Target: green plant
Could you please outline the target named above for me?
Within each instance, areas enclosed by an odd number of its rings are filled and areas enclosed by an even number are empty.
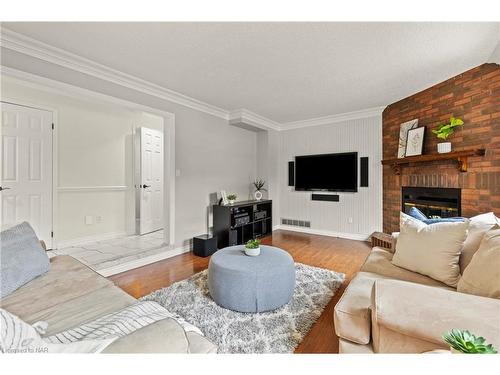
[[[445,140],[452,134],[454,133],[454,128],[458,126],[463,126],[464,124],[463,120],[459,118],[455,118],[452,116],[449,123],[439,125],[436,129],[431,131],[439,138]]]
[[[249,249],[255,249],[259,247],[261,243],[261,241],[257,239],[250,239],[245,245],[246,248]]]
[[[490,344],[486,344],[484,337],[477,337],[466,330],[453,329],[443,335],[443,339],[454,349],[462,353],[473,354],[493,354],[497,353],[494,347]]]
[[[235,194],[229,194],[228,196],[227,194],[227,199],[230,200],[235,200],[237,199],[237,195]]]
[[[256,191],[266,191],[268,190],[264,189],[265,181],[261,179],[257,179],[253,182],[254,188],[255,186]]]

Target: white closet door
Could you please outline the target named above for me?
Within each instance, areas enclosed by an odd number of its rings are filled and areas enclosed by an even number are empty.
[[[142,127],[140,128],[141,166],[140,201],[140,234],[148,233],[163,228],[163,162],[164,158],[163,139],[163,133],[157,130]]]
[[[53,119],[52,112],[1,102],[1,148],[0,185],[2,189],[0,193],[1,228],[3,230],[23,221],[27,221],[31,224],[39,238],[47,244],[48,248],[52,248],[52,125]]]

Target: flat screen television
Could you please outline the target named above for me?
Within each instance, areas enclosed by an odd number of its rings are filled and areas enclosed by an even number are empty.
[[[358,188],[358,156],[357,152],[351,152],[347,153],[325,154],[318,155],[295,156],[295,190],[302,191],[324,191],[347,192],[357,192]]]

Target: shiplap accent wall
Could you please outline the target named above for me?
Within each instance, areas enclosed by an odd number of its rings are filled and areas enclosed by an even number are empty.
[[[288,219],[307,220],[311,222],[311,229],[298,228],[298,230],[321,234],[358,239],[365,239],[374,231],[382,230],[382,167],[380,162],[382,157],[382,120],[380,116],[349,120],[328,125],[309,127],[280,132],[280,189],[279,198],[280,204],[279,217]],[[333,202],[311,201],[311,192],[295,191],[292,187],[288,187],[288,161],[293,161],[295,156],[328,153],[347,152],[358,151],[358,157],[369,156],[369,187],[359,187],[357,193],[339,193],[341,202]],[[352,223],[348,222],[352,217]]]

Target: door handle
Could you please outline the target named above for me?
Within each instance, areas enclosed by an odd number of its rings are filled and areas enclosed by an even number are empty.
[[[143,188],[147,188],[152,186],[151,185],[147,185],[146,184],[142,185]]]
[[[0,185],[0,191],[6,190],[10,190],[10,188],[6,187],[1,187]]]

